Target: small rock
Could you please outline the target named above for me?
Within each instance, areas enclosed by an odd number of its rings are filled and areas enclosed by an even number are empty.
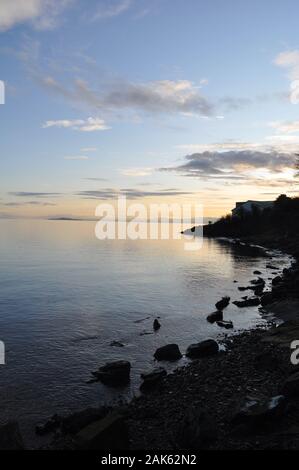
[[[177,344],[168,344],[157,349],[155,353],[154,354],[155,359],[159,361],[163,360],[170,361],[175,361],[181,358],[183,356],[182,355]]]
[[[104,384],[114,386],[123,385],[127,384],[130,380],[130,372],[131,366],[130,362],[122,360],[114,361],[115,362],[108,363],[101,367],[96,371],[91,374]]]
[[[115,347],[124,347],[124,344],[118,341],[112,341],[110,344],[110,346]]]
[[[262,273],[258,270],[256,270],[252,273],[255,275],[261,275]]]
[[[207,316],[207,321],[210,323],[216,323],[214,322],[219,321],[223,320],[223,312],[219,310],[217,311],[212,313]]]
[[[260,299],[257,297],[253,297],[255,298],[251,298],[241,301],[234,301],[233,304],[240,308],[255,306],[261,305],[260,304]]]
[[[209,339],[198,343],[192,344],[188,347],[186,352],[186,356],[190,358],[197,358],[214,355],[218,353],[219,349],[218,343],[214,340],[213,339]]]
[[[161,325],[159,321],[157,320],[159,319],[155,319],[153,323],[153,327],[154,331],[158,331],[156,330],[160,329]]]
[[[230,297],[226,296],[224,297],[219,301],[215,304],[216,308],[216,309],[221,311],[228,306],[230,301]]]
[[[220,327],[222,327],[226,329],[232,329],[233,327],[233,322],[231,321],[217,321],[217,325]]]

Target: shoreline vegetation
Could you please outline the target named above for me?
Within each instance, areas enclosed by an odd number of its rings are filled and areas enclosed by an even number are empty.
[[[265,256],[265,250],[259,247],[281,250],[293,257],[292,265],[281,272],[269,255],[269,270],[274,270],[271,288],[265,291],[265,281],[257,270],[253,273],[256,277],[249,286],[239,286],[239,291],[244,290],[244,305],[236,303],[242,315],[242,306],[258,305],[262,314],[272,313],[282,321],[279,326],[270,321],[268,327],[259,327],[234,336],[225,336],[220,349],[213,339],[189,346],[186,353],[192,359],[191,363],[169,374],[161,367],[142,377],[141,395],[128,403],[94,409],[86,409],[65,417],[54,416],[36,429],[37,434],[51,436],[44,448],[51,449],[123,449],[163,450],[242,449],[299,449],[299,366],[291,364],[291,342],[299,339],[299,243],[298,239],[299,217],[299,198],[291,199],[281,195],[270,209],[254,210],[249,214],[242,214],[236,218],[227,216],[212,224],[205,225],[203,231],[205,237],[226,237],[251,256]],[[120,385],[130,379],[130,364],[125,361],[106,365],[94,373],[94,380],[100,380],[110,386]],[[0,446],[8,448],[24,448],[17,423],[11,423],[0,430]],[[154,353],[157,360],[175,360],[182,355],[177,345],[167,345]],[[224,296],[216,305],[216,311],[206,320],[220,322],[225,329],[231,327],[224,324],[221,314],[231,300]],[[153,327],[159,328],[158,319]]]

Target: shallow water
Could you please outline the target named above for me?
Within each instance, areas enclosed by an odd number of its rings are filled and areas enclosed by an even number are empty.
[[[17,418],[30,441],[34,426],[56,412],[61,413],[107,402],[122,396],[129,397],[138,390],[140,372],[151,369],[154,365],[153,354],[156,348],[170,342],[178,343],[183,353],[190,343],[232,332],[206,322],[206,315],[215,310],[214,305],[223,295],[229,295],[234,300],[239,299],[248,292],[239,292],[237,286],[249,284],[255,269],[260,270],[265,278],[273,276],[266,268],[269,259],[244,257],[230,244],[215,240],[204,240],[202,250],[185,252],[183,240],[159,241],[100,241],[94,236],[94,222],[0,220],[0,227],[0,340],[4,341],[6,349],[6,365],[0,366],[0,387],[1,421]],[[107,360],[129,359],[132,364],[132,381],[129,388],[114,391],[100,384],[86,384],[91,372]],[[266,322],[255,308],[239,309],[231,304],[225,311],[224,319],[233,320],[235,331]],[[282,268],[289,265],[289,258],[278,253],[272,263]],[[153,334],[152,324],[155,317],[160,317],[161,329]],[[114,340],[124,343],[122,348],[109,345]],[[186,358],[174,365],[183,364]]]

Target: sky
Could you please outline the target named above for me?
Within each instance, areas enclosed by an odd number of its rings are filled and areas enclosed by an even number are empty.
[[[5,104],[0,104],[0,217],[93,217],[98,204],[104,201],[114,203],[120,193],[130,200],[145,203],[203,203],[205,217],[218,217],[229,212],[238,200],[272,200],[282,193],[294,196],[298,194],[298,180],[294,166],[299,146],[299,49],[298,26],[299,5],[296,0],[272,1],[208,0],[0,0],[0,79],[5,85]]]

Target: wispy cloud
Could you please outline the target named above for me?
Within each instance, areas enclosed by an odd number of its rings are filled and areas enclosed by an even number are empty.
[[[130,188],[119,189],[111,188],[103,188],[105,189],[95,190],[80,191],[75,194],[85,199],[103,199],[101,200],[115,199],[120,196],[125,196],[129,199],[134,199],[150,197],[162,197],[181,196],[194,194],[192,192],[184,191],[174,188],[170,188],[158,191],[142,191],[138,189]]]
[[[74,0],[1,0],[0,7],[0,31],[5,31],[10,29],[19,24],[26,23],[30,23],[35,29],[44,30],[55,28],[59,22],[60,16],[66,8],[74,2]]]
[[[147,168],[133,168],[121,169],[120,171],[122,175],[131,177],[148,176],[152,174],[153,170],[153,168],[145,167]]]
[[[99,118],[94,118],[90,117],[85,120],[77,119],[79,120],[49,120],[45,122],[42,126],[44,128],[49,128],[54,127],[70,129],[75,130],[82,132],[90,132],[101,131],[109,129],[104,120]]]
[[[131,82],[124,80],[111,81],[108,85],[103,84],[99,90],[92,89],[90,85],[82,80],[75,80],[71,88],[66,87],[57,81],[52,77],[46,77],[41,80],[43,86],[77,104],[82,104],[94,109],[100,110],[106,113],[110,113],[124,111],[136,111],[148,113],[179,114],[191,114],[209,116],[213,114],[214,105],[199,92],[199,88],[192,82],[188,80],[161,80],[142,83]]]
[[[85,147],[80,150],[84,153],[87,152],[93,152],[97,151],[97,148],[95,147]]]
[[[118,16],[126,12],[133,4],[133,0],[100,0],[96,10],[92,17],[92,21],[95,21]]]
[[[288,73],[288,78],[289,76],[290,80],[294,80],[299,79],[299,50],[288,50],[290,51],[285,51],[278,54],[274,60],[274,63],[278,66],[286,69]]]
[[[61,195],[61,193],[55,192],[35,192],[21,191],[17,191],[15,192],[10,192],[7,194],[17,197],[33,197],[42,198],[53,197],[57,197]]]
[[[64,156],[64,159],[67,160],[77,160],[81,161],[79,160],[85,161],[83,160],[88,160],[89,158],[88,156],[80,155],[75,156],[77,155],[73,156]]]
[[[288,134],[289,133],[299,132],[299,121],[273,121],[268,124],[268,125],[273,128],[277,131]]]

